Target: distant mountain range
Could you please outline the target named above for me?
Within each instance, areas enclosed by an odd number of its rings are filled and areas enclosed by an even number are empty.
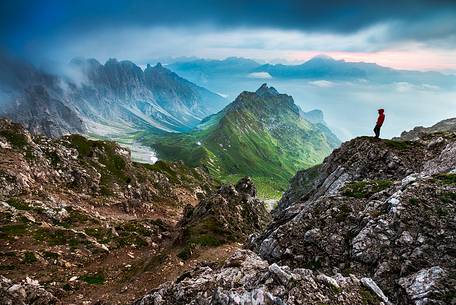
[[[0,115],[9,117],[23,124],[30,130],[52,136],[56,136],[68,133],[90,133],[107,136],[146,130],[151,133],[188,131],[194,127],[205,117],[223,108],[228,103],[223,97],[184,79],[159,64],[153,67],[149,65],[143,70],[132,62],[110,59],[104,65],[93,59],[73,59],[67,68],[71,73],[65,76],[57,76],[38,70],[31,65],[5,56],[0,56],[0,91],[2,104]]]
[[[327,126],[320,110],[305,112],[295,105],[292,96],[278,93],[275,89],[264,84],[255,92],[244,91],[230,104],[222,97],[181,77],[159,64],[142,69],[130,61],[118,61],[112,58],[103,65],[94,59],[74,58],[68,66],[66,73],[59,76],[44,72],[26,63],[3,56],[0,60],[0,100],[2,104],[0,114],[20,123],[33,132],[55,137],[71,133],[87,134],[94,137],[117,141],[133,150],[133,157],[137,160],[149,162],[158,159],[169,160],[181,160],[189,166],[205,166],[213,176],[223,181],[233,182],[246,174],[253,177],[264,197],[278,197],[287,186],[289,180],[297,170],[310,167],[321,162],[340,142]],[[230,59],[207,67],[207,72],[223,73],[224,65],[231,61],[233,76],[248,67],[253,68],[256,63],[250,60]]]
[[[291,96],[279,93],[273,88],[264,84],[255,92],[243,92],[230,104],[218,113],[208,117],[201,122],[195,130],[180,134],[169,134],[159,137],[145,137],[144,142],[154,148],[160,158],[171,160],[182,160],[190,166],[205,166],[215,176],[225,181],[234,181],[245,175],[252,176],[266,197],[277,196],[287,185],[289,180],[297,170],[310,167],[321,162],[332,150],[340,144],[339,139],[327,128],[320,111],[304,112],[295,104]]]
[[[282,80],[299,79],[311,81],[319,80],[338,81],[355,81],[370,82],[378,84],[399,83],[403,82],[422,85],[456,88],[456,76],[443,74],[438,72],[425,72],[402,70],[398,70],[381,66],[374,63],[350,62],[343,60],[337,60],[324,55],[319,55],[299,65],[270,64],[261,64],[253,60],[233,57],[222,60],[193,60],[176,62],[168,65],[171,70],[192,81],[201,84],[212,90],[233,95],[233,87],[238,87],[240,83],[250,82],[254,79],[269,79]]]

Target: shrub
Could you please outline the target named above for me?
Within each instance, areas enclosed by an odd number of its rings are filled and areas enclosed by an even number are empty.
[[[360,198],[367,198],[376,193],[386,189],[394,183],[390,180],[384,179],[379,179],[377,180],[372,180],[356,181],[350,182],[344,186],[342,190],[342,194],[349,197]]]
[[[96,285],[100,285],[104,283],[105,282],[105,278],[103,274],[99,273],[94,273],[96,274],[89,274],[81,276],[80,279],[81,280],[89,284]]]

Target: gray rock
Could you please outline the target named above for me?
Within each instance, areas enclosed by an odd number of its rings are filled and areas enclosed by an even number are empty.
[[[378,296],[381,300],[387,304],[391,304],[388,299],[383,292],[374,281],[370,278],[364,277],[365,278],[361,278],[361,282],[363,285],[369,289]]]
[[[433,304],[431,299],[432,294],[439,291],[440,282],[446,278],[447,274],[441,267],[437,266],[432,267],[427,269],[423,269],[413,274],[403,278],[399,279],[399,285],[404,288],[409,298],[416,304]]]

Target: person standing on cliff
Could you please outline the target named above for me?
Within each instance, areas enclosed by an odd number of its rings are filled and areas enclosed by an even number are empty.
[[[375,128],[374,127],[375,138],[379,138],[380,134],[380,130],[382,126],[385,119],[384,109],[378,109],[378,114],[379,114]]]

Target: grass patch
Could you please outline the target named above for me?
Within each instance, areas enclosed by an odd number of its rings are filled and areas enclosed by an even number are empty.
[[[93,141],[91,141],[82,136],[77,134],[73,134],[68,138],[71,144],[71,147],[75,148],[78,151],[79,157],[86,157],[90,156],[92,144]]]
[[[37,261],[37,259],[34,253],[32,252],[25,252],[23,260],[23,262],[27,264],[31,264]]]
[[[70,284],[67,283],[63,285],[62,288],[63,290],[67,291],[71,291],[72,289],[72,288]]]
[[[0,256],[5,257],[15,257],[16,255],[17,254],[13,251],[9,251],[5,252],[0,252]]]
[[[53,220],[54,224],[57,225],[61,226],[65,228],[75,227],[75,226],[89,223],[91,220],[91,218],[85,214],[76,210],[71,207],[67,207],[67,211],[69,215],[65,220],[61,221]]]
[[[57,153],[54,151],[53,151],[46,154],[47,157],[50,161],[52,166],[56,167],[60,162],[61,164],[61,160]]]
[[[180,259],[186,260],[190,258],[195,248],[199,246],[208,247],[216,247],[221,245],[234,238],[229,233],[222,229],[217,221],[212,217],[207,217],[200,220],[200,221],[185,228],[183,234],[184,246],[182,249],[177,255]]]
[[[89,284],[94,285],[100,285],[105,283],[105,276],[101,273],[96,273],[94,274],[89,274],[81,276],[80,279],[81,280]]]
[[[43,254],[44,257],[48,259],[54,260],[58,259],[59,255],[58,253],[53,252],[49,251],[45,251]]]
[[[322,265],[321,266],[321,261],[318,259],[314,259],[312,260],[306,261],[304,265],[306,269],[317,270],[321,269]]]
[[[392,148],[398,150],[406,150],[416,145],[417,144],[412,141],[407,141],[389,140],[386,139],[382,141],[386,144],[387,147]]]
[[[434,177],[442,183],[448,185],[456,185],[456,174],[453,174],[448,173],[444,174],[439,174]]]
[[[196,247],[196,245],[194,244],[187,244],[178,252],[177,257],[178,257],[183,260],[187,260],[192,257],[193,252]]]
[[[0,271],[9,271],[17,269],[16,265],[8,264],[0,264]]]
[[[444,203],[449,203],[456,202],[456,192],[445,192],[439,196],[440,201]]]
[[[22,223],[17,223],[19,224],[15,224],[5,225],[1,227],[0,228],[0,239],[3,238],[9,238],[13,236],[20,236],[25,234],[27,230],[27,226],[26,225]]]
[[[362,287],[359,292],[362,299],[363,304],[368,305],[375,305],[379,304],[381,300],[369,290],[367,288],[363,287]]]
[[[76,248],[81,242],[81,239],[75,236],[73,232],[60,229],[51,230],[44,228],[38,228],[33,234],[34,239],[41,242],[46,241],[49,245],[53,246],[60,245],[68,245],[72,248]]]
[[[350,207],[346,204],[345,203],[338,207],[339,209],[339,211],[336,217],[336,218],[340,223],[340,221],[344,221],[349,215],[352,211]]]
[[[419,200],[416,198],[411,198],[410,197],[409,202],[411,205],[415,205],[415,206],[419,204]]]
[[[203,246],[209,246],[214,247],[218,246],[222,244],[222,242],[215,237],[209,234],[202,234],[197,237],[191,240],[190,242],[196,244]]]
[[[17,209],[18,210],[31,210],[32,208],[24,201],[18,198],[9,198],[7,201],[8,204],[13,207]]]
[[[70,147],[75,148],[78,152],[78,159],[89,159],[87,161],[97,168],[97,170],[101,173],[100,188],[100,193],[105,196],[109,196],[113,195],[111,188],[112,184],[116,182],[124,185],[131,182],[131,178],[126,173],[126,168],[127,164],[123,156],[120,155],[116,152],[117,146],[114,142],[104,141],[95,141],[87,139],[80,135],[72,135],[67,138],[70,143]],[[92,159],[90,159],[95,156],[97,157],[98,162]],[[101,167],[99,163],[103,164]]]
[[[376,180],[370,180],[356,181],[350,182],[344,186],[341,193],[345,196],[357,198],[367,198],[376,193],[386,189],[394,183],[390,180],[384,179],[380,179]]]
[[[27,139],[25,135],[9,130],[0,130],[0,136],[4,137],[10,143],[13,148],[18,149],[22,149],[28,145]]]

